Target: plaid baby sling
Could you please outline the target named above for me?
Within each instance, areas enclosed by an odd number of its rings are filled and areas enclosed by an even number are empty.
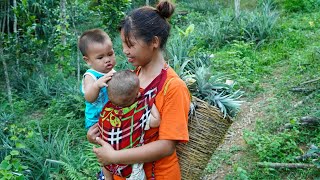
[[[129,107],[121,108],[114,105],[109,101],[103,108],[100,115],[99,122],[99,127],[101,135],[101,138],[110,144],[116,150],[126,149],[141,146],[145,140],[143,139],[145,126],[148,119],[150,117],[152,105],[154,104],[155,98],[157,94],[162,88],[167,77],[167,67],[166,69],[162,69],[161,73],[145,88],[141,95],[136,102]],[[113,175],[124,177],[130,177],[132,170],[132,165],[122,164],[112,164],[105,166]]]

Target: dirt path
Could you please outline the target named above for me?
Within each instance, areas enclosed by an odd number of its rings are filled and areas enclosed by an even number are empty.
[[[243,138],[243,129],[252,130],[255,126],[256,120],[263,116],[263,108],[268,104],[268,100],[273,97],[270,92],[266,92],[261,94],[257,97],[251,101],[247,101],[242,105],[241,110],[235,121],[230,128],[223,144],[220,145],[217,151],[227,151],[233,146],[244,147],[246,146],[245,142]],[[204,178],[206,180],[223,180],[225,176],[233,171],[232,163],[223,163],[213,174],[209,175]],[[233,162],[237,162],[242,155],[242,151],[237,151],[232,153],[232,155],[229,160],[229,161]],[[269,84],[264,84],[263,87],[268,90],[271,85]]]

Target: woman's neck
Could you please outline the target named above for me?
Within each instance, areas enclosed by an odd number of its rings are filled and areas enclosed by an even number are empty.
[[[140,74],[139,72],[140,87],[142,88],[146,88],[161,72],[165,64],[165,61],[161,52],[160,52],[155,55],[157,56],[153,56],[152,60],[147,64],[141,67]]]
[[[144,66],[142,66],[140,71],[141,75],[146,76],[152,77],[156,76],[160,73],[164,66],[165,65],[165,61],[161,51],[160,51],[155,54],[150,62]]]

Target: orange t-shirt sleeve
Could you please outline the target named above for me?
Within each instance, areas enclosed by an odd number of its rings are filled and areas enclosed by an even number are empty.
[[[185,84],[181,79],[177,77],[172,80],[168,85],[168,87],[164,95],[164,103],[163,107],[161,111],[161,120],[159,130],[159,139],[168,140],[177,140],[180,142],[186,142],[189,140],[188,127],[188,114],[190,106],[190,95],[188,90]]]

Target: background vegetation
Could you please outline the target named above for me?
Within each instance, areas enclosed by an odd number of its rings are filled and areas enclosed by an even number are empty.
[[[206,74],[213,75],[216,79],[209,87],[216,87],[228,78],[237,82],[230,87],[246,91],[241,100],[250,102],[256,100],[263,95],[265,104],[255,110],[263,113],[252,130],[244,129],[244,139],[246,143],[245,147],[233,146],[228,151],[215,153],[203,175],[214,174],[216,169],[226,163],[232,165],[233,171],[224,177],[230,179],[315,179],[320,177],[319,168],[297,169],[260,167],[257,162],[300,163],[312,164],[319,167],[319,156],[297,159],[301,155],[319,153],[320,139],[320,124],[302,125],[300,118],[305,116],[320,117],[319,73],[320,69],[320,0],[242,0],[240,8],[240,15],[236,16],[234,10],[234,1],[192,0],[176,0],[177,10],[171,20],[172,26],[172,33],[168,43],[166,52],[168,61],[183,78],[193,77],[204,82],[196,85],[194,93],[207,93]],[[77,38],[84,30],[99,27],[107,31],[113,39],[116,52],[117,64],[116,69],[128,68],[123,52],[116,26],[127,11],[145,4],[145,1],[114,0],[92,1],[79,0],[71,1],[66,0],[54,1],[14,0],[12,1],[0,1],[0,72],[3,77],[0,83],[0,135],[1,139],[0,154],[0,179],[94,179],[99,166],[92,152],[92,147],[85,138],[84,119],[84,100],[79,91],[81,76],[87,68],[77,48]],[[244,154],[238,162],[230,159],[231,154],[240,151]],[[218,104],[217,99],[208,99],[213,104]],[[292,91],[293,88],[302,88],[302,91]],[[196,74],[192,69],[203,72]],[[305,83],[309,80],[317,80],[313,82]],[[221,97],[218,101],[227,101]],[[151,5],[157,2],[150,0]]]

